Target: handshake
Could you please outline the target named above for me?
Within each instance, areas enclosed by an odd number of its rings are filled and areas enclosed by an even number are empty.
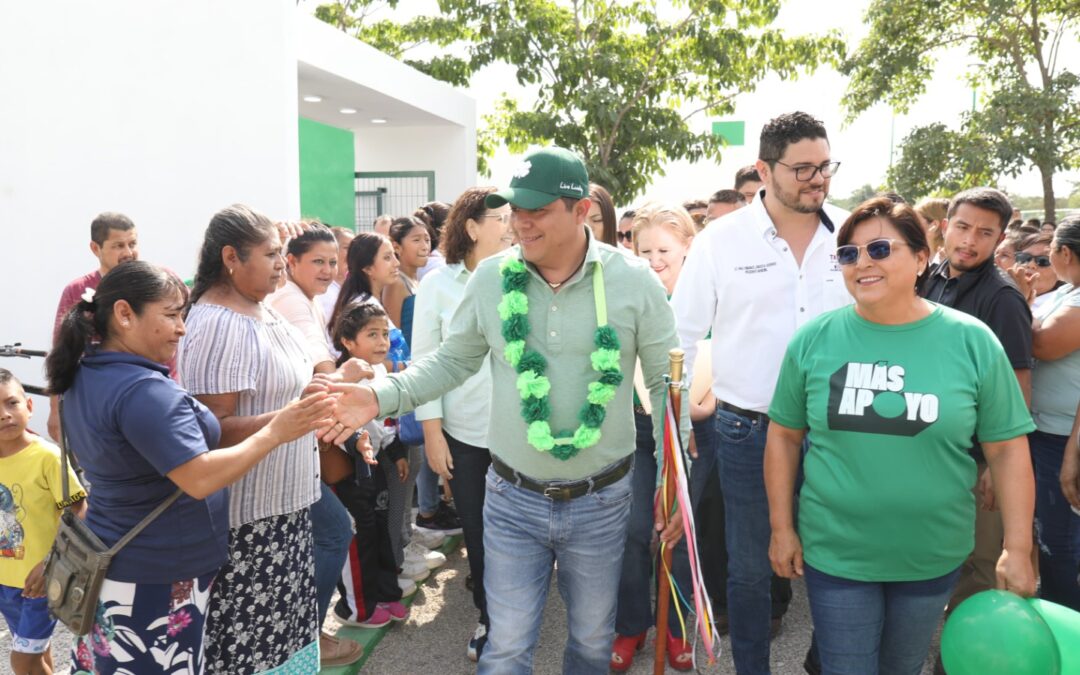
[[[336,372],[316,374],[304,390],[300,399],[294,401],[278,412],[269,424],[269,432],[277,437],[279,444],[293,440],[313,431],[321,442],[343,447],[354,435],[358,453],[369,463],[375,463],[373,451],[365,433],[358,433],[361,427],[378,415],[378,403],[371,388],[358,382],[374,377],[374,371],[366,361],[353,358],[346,362]]]

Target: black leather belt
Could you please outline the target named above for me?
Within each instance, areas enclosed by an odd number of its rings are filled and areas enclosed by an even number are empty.
[[[769,419],[767,414],[762,412],[750,411],[722,401],[717,401],[717,409],[733,413],[757,422],[762,425],[768,423]]]
[[[631,470],[633,454],[597,473],[584,479],[573,481],[540,481],[521,474],[508,466],[492,454],[492,466],[496,474],[519,487],[535,492],[555,501],[566,501],[592,493],[616,482],[625,476]]]

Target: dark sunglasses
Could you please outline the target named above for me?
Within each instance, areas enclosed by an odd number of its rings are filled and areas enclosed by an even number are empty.
[[[1022,265],[1033,262],[1039,267],[1046,268],[1051,266],[1051,262],[1049,256],[1044,255],[1040,256],[1035,256],[1029,253],[1024,253],[1015,253],[1014,259],[1016,263]]]
[[[632,241],[632,231],[626,231],[624,232],[618,232],[617,237],[619,240]]]
[[[871,241],[862,246],[850,245],[839,246],[836,250],[837,261],[841,265],[852,265],[858,262],[860,251],[865,248],[869,258],[873,260],[882,260],[888,258],[891,254],[894,246],[901,246],[905,244],[896,240],[883,238]]]

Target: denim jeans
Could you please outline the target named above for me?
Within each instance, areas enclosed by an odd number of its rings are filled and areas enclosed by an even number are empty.
[[[425,514],[434,514],[439,504],[439,476],[433,471],[425,459],[418,467],[416,478],[417,502],[419,512]]]
[[[533,657],[554,565],[557,561],[558,587],[567,609],[568,638],[564,654],[563,673],[575,675],[607,675],[614,630],[617,590],[632,495],[633,472],[596,492],[570,500],[557,502],[508,482],[489,469],[486,479],[486,495],[484,507],[485,588],[492,627],[478,666],[479,675],[510,675],[532,673]]]
[[[835,675],[918,675],[926,659],[933,636],[959,573],[959,568],[941,577],[912,582],[861,582],[828,575],[804,563],[804,571],[822,672]]]
[[[770,673],[769,652],[771,604],[770,585],[772,574],[768,551],[771,533],[763,473],[763,456],[768,423],[762,423],[718,408],[716,414],[717,462],[725,508],[725,529],[728,557],[727,602],[732,653],[738,675],[761,675]]]
[[[488,449],[470,445],[444,433],[454,465],[450,485],[463,531],[463,536],[468,557],[469,571],[473,581],[473,601],[480,614],[480,622],[490,627],[484,585],[484,532],[483,513],[486,489],[485,478],[492,461]]]
[[[346,558],[353,535],[352,523],[349,515],[345,508],[329,486],[320,482],[321,490],[320,499],[310,506],[309,512],[312,528],[316,592],[318,611],[317,620],[320,628],[328,610],[332,596]]]
[[[1060,487],[1059,476],[1067,437],[1034,431],[1028,437],[1036,484],[1035,511],[1039,550],[1039,570],[1041,581],[1041,598],[1064,605],[1080,612],[1080,587],[1077,574],[1080,555],[1080,516],[1073,512]]]
[[[657,481],[657,463],[654,454],[656,445],[653,435],[651,416],[635,413],[636,437],[633,478],[631,487],[632,497],[619,583],[615,628],[617,635],[635,636],[644,632],[654,623],[651,595],[654,558],[651,547],[654,528],[654,500]]]

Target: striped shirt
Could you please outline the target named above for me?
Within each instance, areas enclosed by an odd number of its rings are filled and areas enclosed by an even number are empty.
[[[263,306],[269,320],[261,321],[218,305],[202,303],[193,306],[186,320],[187,330],[179,349],[179,369],[182,386],[195,396],[238,393],[236,416],[254,416],[278,410],[300,395],[311,378],[314,366],[306,351],[303,336],[270,307]],[[235,528],[264,518],[291,513],[311,505],[320,495],[317,445],[313,434],[308,434],[274,450],[230,488],[230,527]]]

